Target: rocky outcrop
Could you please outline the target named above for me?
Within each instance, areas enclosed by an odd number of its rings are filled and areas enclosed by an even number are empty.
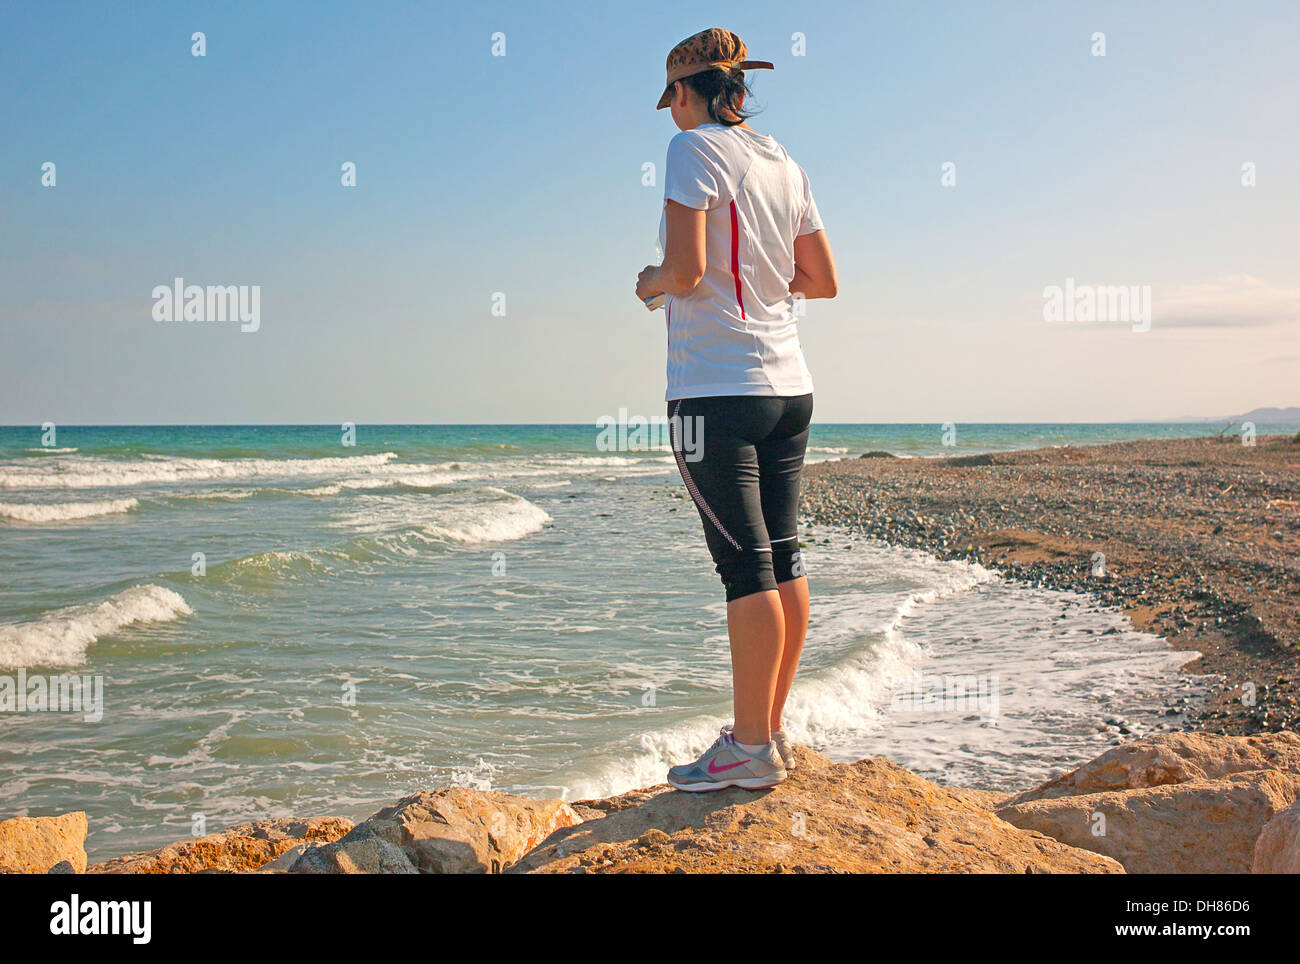
[[[1000,791],[945,786],[944,789],[951,794],[976,806],[988,810],[995,810],[999,807],[1007,804],[1012,794]]]
[[[405,798],[375,814],[336,844],[304,852],[290,868],[290,872],[329,873],[377,872],[382,873],[497,873],[508,867],[558,829],[581,823],[584,817],[560,800],[536,800],[501,793],[452,788],[419,793]],[[351,869],[366,866],[377,869]]]
[[[1198,779],[1176,784],[1029,801],[1000,808],[996,815],[1013,825],[1042,833],[1068,844],[1116,859],[1131,873],[1250,873],[1257,839],[1274,814],[1300,798],[1300,776],[1273,771],[1257,770],[1233,774],[1222,779]]]
[[[1245,737],[1230,737],[1199,733],[1179,733],[1163,734],[1115,748],[1065,775],[1011,798],[1012,804],[1108,791],[1138,789],[1184,783],[1201,779],[1217,779],[1246,771],[1274,770],[1300,775],[1300,736],[1290,731]]]
[[[290,818],[262,820],[239,825],[220,832],[177,842],[151,852],[129,855],[93,865],[89,869],[90,873],[113,874],[158,874],[216,872],[249,872],[259,869],[294,848],[308,843],[325,844],[339,839],[353,829],[352,821],[337,817],[323,817],[304,820]]]
[[[54,817],[17,817],[0,822],[0,872],[45,874],[65,861],[75,873],[85,872],[87,865],[87,858],[84,847],[87,830],[87,820],[85,812],[77,811]]]
[[[1252,866],[1252,873],[1291,874],[1300,874],[1300,803],[1294,803],[1273,815],[1263,829],[1255,845]]]
[[[788,781],[764,793],[733,789],[704,794],[679,793],[663,787],[573,805],[592,819],[557,833],[511,868],[509,873],[606,872],[753,872],[1122,873],[1122,868],[1112,860],[1009,825],[984,808],[880,758],[839,765],[812,751],[797,747],[799,766]]]
[[[571,804],[461,788],[428,791],[405,797],[355,826],[340,818],[260,821],[90,867],[93,873],[170,873],[225,872],[350,874],[485,873],[801,873],[846,872],[895,873],[1300,873],[1300,738],[1289,732],[1245,737],[1169,733],[1116,748],[1058,778],[1019,794],[938,786],[882,758],[841,765],[803,747],[794,748],[800,765],[785,783],[766,791],[725,790],[704,794],[677,793],[664,785]],[[0,822],[0,871],[65,873],[85,871],[85,814],[19,819]]]

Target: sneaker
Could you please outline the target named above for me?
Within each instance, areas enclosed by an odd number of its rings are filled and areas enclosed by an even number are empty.
[[[786,780],[786,772],[774,744],[770,743],[755,753],[749,753],[738,745],[728,728],[724,728],[712,746],[696,762],[672,767],[668,773],[668,783],[677,789],[692,792],[711,791],[733,786],[750,789],[760,789],[774,786]]]
[[[772,731],[772,740],[787,772],[795,770],[796,764],[793,749],[783,730]]]
[[[796,763],[792,747],[783,730],[774,730],[771,735],[785,770],[789,772],[796,768]],[[733,731],[733,725],[729,724],[723,727],[723,731],[729,733]]]

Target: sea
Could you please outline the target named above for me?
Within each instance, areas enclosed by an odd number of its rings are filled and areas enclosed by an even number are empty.
[[[627,436],[595,425],[39,426],[0,427],[0,818],[86,811],[90,859],[101,860],[264,817],[338,815],[360,819],[408,792],[458,785],[579,801],[662,782],[667,766],[693,758],[731,717],[725,606],[696,514],[662,438]],[[841,761],[881,754],[937,782],[1002,790],[1029,786],[1134,735],[1176,725],[1213,682],[1179,671],[1189,658],[1086,597],[1008,582],[981,567],[867,540],[830,526],[801,527],[814,604],[808,642],[785,720],[790,737]],[[810,462],[884,450],[911,458],[1214,433],[1203,424],[814,425]]]

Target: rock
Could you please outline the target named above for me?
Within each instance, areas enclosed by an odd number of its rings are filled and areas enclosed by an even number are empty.
[[[60,875],[77,873],[76,869],[70,861],[64,860],[51,867],[46,874],[56,874]]]
[[[320,845],[309,843],[302,843],[291,847],[278,857],[258,867],[255,872],[261,874],[287,873],[301,855],[307,851]]]
[[[305,850],[289,868],[289,873],[336,874],[415,874],[419,872],[401,848],[379,835],[374,827],[362,824],[338,841]]]
[[[1251,871],[1255,873],[1300,874],[1300,803],[1295,803],[1275,813],[1266,824],[1255,845]]]
[[[1009,802],[1015,804],[1036,800],[1116,790],[1135,789],[1175,784],[1201,779],[1215,779],[1246,771],[1271,769],[1300,775],[1300,736],[1290,731],[1243,737],[1229,737],[1203,733],[1172,733],[1159,735],[1117,747],[1063,776],[1014,797]]]
[[[151,852],[129,855],[93,865],[89,869],[90,873],[115,874],[161,874],[212,871],[242,873],[255,871],[297,846],[308,843],[328,843],[339,839],[353,829],[353,822],[336,816],[302,820],[289,818],[263,820],[242,824],[220,832],[180,841]]]
[[[11,872],[45,874],[62,862],[68,862],[76,873],[84,872],[88,864],[84,847],[87,830],[87,820],[85,812],[77,811],[54,817],[17,817],[0,822],[0,866]]]
[[[943,787],[951,794],[982,809],[993,810],[1008,803],[1012,795],[1006,792],[980,789],[974,789],[955,787]]]
[[[574,809],[603,815],[559,832],[511,866],[509,873],[604,872],[997,872],[1122,873],[1122,868],[1114,861],[1014,827],[967,800],[880,758],[836,765],[818,753],[798,747],[799,766],[785,783],[763,793],[732,788],[704,794],[681,793],[664,787],[636,791],[603,801],[583,801]]]
[[[1233,774],[1222,779],[1200,779],[1136,789],[1039,799],[1008,805],[995,811],[998,817],[1018,827],[1038,832],[1075,847],[1093,851],[1119,861],[1129,873],[1249,873],[1259,836],[1272,817],[1300,798],[1300,775],[1274,771],[1258,770]],[[1105,832],[1094,835],[1094,827]]]
[[[356,837],[379,838],[395,846],[420,873],[500,873],[558,829],[580,824],[584,817],[560,800],[539,800],[493,792],[454,788],[419,793],[405,798],[373,815],[337,844],[342,848]],[[308,852],[290,870],[299,873],[310,861]]]

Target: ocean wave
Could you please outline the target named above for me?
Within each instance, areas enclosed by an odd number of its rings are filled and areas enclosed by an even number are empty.
[[[264,477],[290,477],[340,474],[384,466],[397,456],[390,452],[382,454],[304,459],[264,459],[260,458],[212,459],[160,456],[143,456],[139,459],[119,460],[79,457],[42,461],[38,466],[10,463],[0,467],[0,488],[20,489],[39,488],[113,488],[149,484],[215,481]]]
[[[336,496],[347,490],[362,491],[381,489],[403,488],[412,490],[433,489],[445,487],[464,480],[464,476],[443,472],[413,471],[407,472],[346,479],[306,489],[295,490],[297,494],[309,496]]]
[[[128,512],[138,507],[139,503],[135,498],[86,502],[48,503],[0,503],[0,519],[32,523],[60,522]]]
[[[318,550],[272,550],[209,565],[203,578],[205,582],[234,585],[252,589],[260,588],[284,581],[291,581],[299,578],[331,574],[335,569],[330,563],[334,561],[345,563],[368,557],[363,553],[350,553],[341,549],[322,549]]]
[[[808,446],[807,451],[809,452],[829,454],[845,454],[850,450],[846,447],[822,446]]]
[[[26,449],[27,452],[50,455],[57,454],[69,454],[77,452],[79,448],[73,447],[63,447],[59,448],[51,447],[34,447]]]
[[[43,665],[79,665],[84,663],[87,651],[98,639],[136,624],[164,623],[192,614],[191,608],[178,593],[155,585],[131,587],[100,602],[53,610],[33,620],[15,623],[0,623],[0,668],[15,668]]]
[[[469,482],[503,481],[513,479],[548,478],[570,473],[592,473],[614,469],[625,475],[657,474],[670,470],[675,458],[657,451],[604,456],[550,455],[500,461],[463,460],[435,463],[401,463],[395,453],[298,459],[246,458],[217,459],[145,454],[130,458],[115,459],[92,456],[68,456],[0,462],[0,489],[109,489],[139,486],[165,486],[257,480],[320,479],[318,486],[300,489],[260,487],[257,494],[283,492],[313,496],[334,496],[350,490],[383,489],[428,489]],[[245,490],[227,490],[219,492],[173,492],[167,494],[192,498],[246,498]]]
[[[893,692],[928,658],[925,646],[903,635],[903,623],[918,607],[968,590],[997,577],[982,567],[959,562],[945,563],[917,556],[918,568],[924,568],[931,587],[906,594],[883,623],[871,630],[857,625],[855,632],[869,640],[832,667],[797,677],[784,711],[783,728],[796,743],[825,746],[847,735],[881,728]],[[585,799],[606,796],[661,782],[667,767],[696,757],[716,738],[719,727],[731,719],[704,714],[666,729],[646,732],[640,738],[639,747],[591,778],[564,789],[564,799]],[[813,628],[817,636],[836,631],[826,626],[825,612],[819,612],[819,623]],[[858,608],[850,603],[845,610],[845,620],[851,620]]]
[[[538,531],[553,520],[544,510],[522,497],[502,489],[490,487],[452,490],[436,498],[389,495],[365,496],[357,508],[341,517],[333,524],[355,529],[374,538],[379,545],[399,551],[412,551],[422,544],[435,542],[482,543],[514,540]]]
[[[289,490],[242,488],[233,489],[218,489],[209,491],[197,492],[173,493],[171,498],[200,501],[208,500],[231,501],[237,501],[258,496],[265,493],[277,493]]]

